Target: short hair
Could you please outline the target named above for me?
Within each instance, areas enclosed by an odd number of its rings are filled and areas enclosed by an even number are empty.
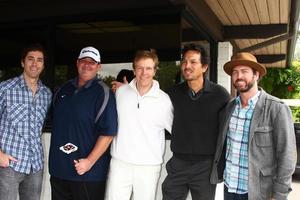
[[[191,43],[184,45],[184,46],[182,50],[182,59],[183,59],[186,53],[191,50],[192,51],[196,51],[200,53],[200,55],[201,61],[200,59],[201,64],[206,64],[208,65],[209,60],[206,50],[205,52],[205,48],[201,45],[193,43]]]
[[[153,49],[149,49],[151,50],[139,50],[137,51],[133,60],[133,67],[135,70],[135,63],[140,60],[142,59],[146,59],[149,58],[153,60],[155,64],[154,68],[157,69],[159,62],[158,57],[155,50]]]
[[[21,61],[24,61],[27,55],[30,51],[38,51],[42,52],[44,59],[45,62],[46,58],[46,52],[44,48],[41,44],[37,43],[32,43],[34,44],[31,44],[27,46],[22,50],[21,55]]]
[[[128,82],[128,83],[132,81],[131,80],[134,78],[134,74],[132,70],[124,69],[122,69],[118,74],[116,80],[119,82],[123,82],[123,78],[126,77],[126,78]]]

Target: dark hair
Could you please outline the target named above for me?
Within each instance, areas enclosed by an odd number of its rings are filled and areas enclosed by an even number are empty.
[[[184,46],[182,50],[182,59],[183,59],[187,51],[191,51],[190,50],[199,52],[200,53],[201,63],[202,64],[207,64],[208,66],[209,59],[207,53],[202,45],[199,45],[194,43],[190,43],[185,45]]]
[[[42,52],[42,53],[44,57],[44,62],[46,59],[46,52],[44,48],[41,44],[37,43],[32,43],[34,44],[31,44],[27,46],[22,50],[21,55],[21,61],[24,61],[28,53],[28,52],[33,51],[38,51]]]
[[[121,82],[123,82],[123,78],[126,77],[126,78],[128,82],[128,83],[132,81],[131,80],[134,78],[134,74],[132,70],[124,69],[122,69],[118,74],[116,80],[116,81]]]
[[[151,50],[139,50],[137,51],[133,60],[133,67],[135,70],[135,63],[141,59],[144,59],[149,58],[153,60],[155,64],[154,68],[157,69],[159,63],[158,58],[158,57],[155,50],[153,49],[149,49]]]

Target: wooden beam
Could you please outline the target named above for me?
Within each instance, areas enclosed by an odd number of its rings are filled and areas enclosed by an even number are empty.
[[[273,63],[287,59],[286,58],[286,54],[270,54],[268,55],[255,55],[255,56],[257,59],[259,63]]]
[[[284,35],[268,40],[249,47],[247,47],[243,49],[238,50],[237,52],[249,52],[265,47],[282,41],[287,40],[293,37],[293,34],[284,34]]]
[[[191,28],[187,29],[183,29],[182,32],[182,41],[185,42],[194,41],[205,40],[205,38],[195,30]]]
[[[294,57],[294,53],[296,45],[297,38],[297,34],[296,33],[299,26],[300,17],[299,12],[300,14],[300,1],[298,0],[291,0],[291,7],[290,16],[290,20],[289,24],[290,24],[289,28],[289,32],[291,35],[295,35],[288,41],[287,49],[288,51],[287,62],[287,66],[291,66],[293,57]]]
[[[268,25],[250,25],[230,26],[224,26],[224,40],[237,39],[243,39],[262,38],[268,38],[283,34],[287,32],[288,28],[287,24],[270,24]]]
[[[217,83],[218,81],[218,43],[216,42],[211,42],[210,45],[210,55],[209,72],[209,79],[214,82]]]
[[[214,13],[206,3],[205,1],[193,0],[189,0],[191,1],[186,1],[186,8],[182,11],[182,15],[185,20],[194,27],[195,30],[205,37],[207,41],[215,41],[213,42],[223,41],[223,27],[221,23],[217,17]]]
[[[234,54],[240,50],[240,49],[237,44],[235,40],[229,40],[229,41],[231,44],[233,48],[233,54]]]

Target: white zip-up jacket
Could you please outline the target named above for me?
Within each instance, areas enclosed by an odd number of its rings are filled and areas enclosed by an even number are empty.
[[[116,97],[118,116],[118,134],[114,138],[111,147],[111,153],[112,157],[128,163],[140,165],[157,165],[163,163],[163,155],[165,148],[165,129],[171,132],[171,130],[173,119],[173,106],[168,95],[159,88],[159,83],[153,79],[153,86],[145,95],[141,96],[139,94],[136,87],[136,81],[134,78],[130,83],[122,86],[116,91]]]

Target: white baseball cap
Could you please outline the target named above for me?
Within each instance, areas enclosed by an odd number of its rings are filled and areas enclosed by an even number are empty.
[[[101,61],[100,53],[99,52],[96,48],[89,46],[90,47],[86,47],[82,49],[79,55],[78,59],[84,58],[87,57],[91,58],[97,62],[100,63]]]

